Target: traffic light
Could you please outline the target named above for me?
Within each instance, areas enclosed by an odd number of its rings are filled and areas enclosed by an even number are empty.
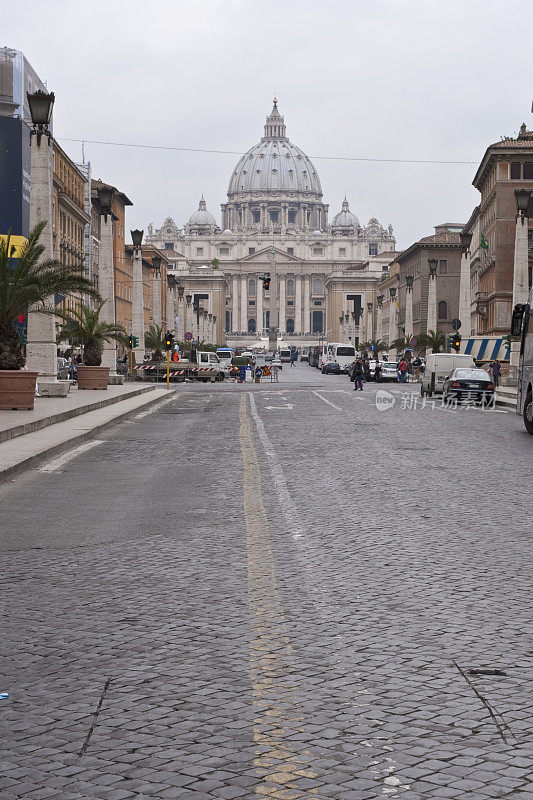
[[[138,346],[139,342],[139,338],[130,334],[128,337],[128,346],[131,350],[132,349]]]
[[[133,337],[134,336],[130,335],[128,337],[128,346],[131,350],[133,347]]]
[[[136,336],[132,336],[133,348],[137,347],[139,344],[139,338]]]
[[[168,350],[172,350],[174,345],[174,337],[172,333],[168,332],[165,335],[165,349]]]
[[[461,335],[458,333],[454,333],[449,336],[449,343],[450,347],[454,349],[458,353],[460,349],[461,339]]]
[[[264,288],[265,290],[269,290],[270,285],[270,281],[271,281],[270,277],[267,277],[263,279]]]

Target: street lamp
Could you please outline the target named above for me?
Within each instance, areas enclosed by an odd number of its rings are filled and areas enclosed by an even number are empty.
[[[51,135],[49,129],[55,97],[54,92],[48,93],[38,90],[33,93],[27,93],[27,98],[33,126],[30,136],[37,135],[37,144],[39,145],[43,134],[47,137],[50,144]]]
[[[137,250],[141,247],[144,231],[137,229],[136,230],[130,231],[133,245],[135,250]]]
[[[100,206],[100,215],[104,217],[106,223],[108,215],[112,215],[112,211],[111,208],[115,192],[115,188],[106,184],[101,183],[97,188],[98,198]]]
[[[396,287],[389,287],[389,292],[391,301],[392,299],[393,301],[396,295]]]
[[[177,287],[178,291],[178,296],[180,300],[182,300],[184,295],[184,287],[178,283]]]
[[[531,195],[531,190],[525,189],[516,189],[515,192],[515,197],[517,208],[517,216],[524,218],[527,214],[528,206]]]
[[[367,304],[367,308],[370,314],[370,311],[371,313],[373,307],[373,303],[372,302],[368,302]]]
[[[190,305],[192,300],[192,296],[193,295],[190,294],[186,295],[186,301],[187,305]]]
[[[461,232],[460,235],[461,244],[463,251],[463,252],[467,252],[470,248],[472,238],[472,234],[468,233],[465,233]],[[436,259],[435,262],[436,264]]]
[[[162,260],[163,259],[159,256],[156,255],[152,257],[152,266],[155,275],[159,275],[160,271]]]
[[[430,277],[435,277],[436,275],[438,263],[437,259],[429,259],[428,262]]]
[[[412,290],[414,277],[411,275],[406,275],[406,279],[405,277],[407,290],[409,292]]]
[[[383,303],[384,299],[384,295],[382,294],[377,296],[377,302],[379,307],[381,307]]]

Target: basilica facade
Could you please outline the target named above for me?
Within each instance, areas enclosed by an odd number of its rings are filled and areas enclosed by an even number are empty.
[[[181,228],[169,217],[158,230],[149,224],[147,243],[165,251],[174,275],[185,288],[186,296],[196,298],[216,320],[217,343],[249,335],[256,339],[264,336],[272,325],[277,326],[282,336],[314,341],[320,335],[331,341],[349,339],[359,340],[372,334],[377,286],[395,255],[395,241],[392,226],[385,228],[374,218],[362,226],[346,200],[330,221],[317,170],[306,154],[288,139],[285,124],[275,101],[261,140],[241,157],[230,177],[226,202],[221,205],[221,225],[209,210],[203,196],[186,225]],[[275,298],[264,287],[262,278],[275,273]]]

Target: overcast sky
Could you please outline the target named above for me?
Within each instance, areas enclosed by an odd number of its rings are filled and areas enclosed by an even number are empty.
[[[470,181],[487,145],[506,135],[515,135],[524,120],[530,129],[533,85],[532,37],[533,3],[489,0],[320,0],[151,0],[61,0],[13,2],[0,0],[2,45],[22,50],[56,96],[54,133],[70,156],[81,161],[81,147],[67,138],[244,152],[259,140],[276,91],[289,138],[314,159],[332,218],[346,193],[352,210],[364,225],[372,215],[394,227],[398,249],[433,231],[434,224],[466,221],[479,198]],[[85,152],[95,175],[117,186],[135,203],[128,213],[128,226],[145,228],[151,220],[158,228],[169,213],[179,225],[187,221],[202,193],[217,221],[237,155],[182,152],[86,144]],[[413,164],[326,160],[317,156],[350,156],[356,158],[473,161],[472,165]]]

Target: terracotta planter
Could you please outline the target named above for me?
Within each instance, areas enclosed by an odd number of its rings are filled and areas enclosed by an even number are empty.
[[[0,370],[0,410],[34,410],[34,403],[35,389],[38,373],[24,370]]]
[[[88,366],[80,364],[77,368],[78,382],[78,389],[95,390],[107,390],[110,369],[109,367],[95,366]]]

